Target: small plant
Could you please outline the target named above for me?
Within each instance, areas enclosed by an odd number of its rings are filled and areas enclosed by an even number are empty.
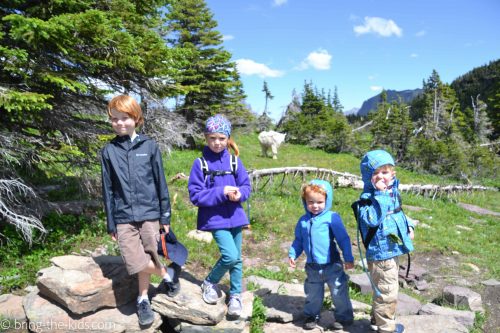
[[[484,332],[483,328],[486,320],[486,316],[485,314],[478,311],[479,312],[475,312],[475,318],[473,326],[469,332],[470,333],[482,333]]]
[[[263,303],[262,298],[255,296],[254,298],[252,310],[252,315],[250,323],[250,333],[260,333],[264,332],[263,328],[266,321],[266,309]]]

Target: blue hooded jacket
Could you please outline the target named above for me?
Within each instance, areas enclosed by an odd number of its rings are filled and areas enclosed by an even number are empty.
[[[313,180],[308,184],[315,184],[324,188],[327,194],[325,204],[325,208],[320,214],[316,215],[311,214],[307,209],[307,205],[304,199],[302,199],[305,211],[305,213],[298,221],[295,228],[295,238],[289,250],[289,257],[295,259],[305,252],[306,256],[306,262],[311,263],[324,264],[341,262],[340,255],[336,243],[340,247],[345,262],[355,262],[352,254],[350,238],[343,224],[340,215],[331,211],[333,200],[333,190],[329,182],[322,180]],[[330,234],[329,230],[332,230],[333,238],[330,242]]]
[[[366,251],[366,257],[368,261],[376,261],[389,259],[413,251],[413,245],[408,233],[410,227],[415,228],[408,220],[402,210],[395,212],[401,205],[398,187],[399,183],[399,179],[394,179],[392,187],[385,191],[376,190],[371,181],[372,176],[375,170],[382,166],[387,165],[395,166],[395,162],[390,154],[383,150],[375,150],[367,153],[363,158],[360,164],[361,173],[364,184],[363,192],[359,198],[371,201],[371,205],[362,205],[359,210],[359,216],[358,218],[363,239],[365,239],[370,227],[377,227],[377,230]],[[395,241],[391,234],[398,237],[400,241]]]

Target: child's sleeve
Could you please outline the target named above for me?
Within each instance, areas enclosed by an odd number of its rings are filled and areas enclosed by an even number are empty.
[[[241,197],[240,202],[242,202],[247,201],[250,196],[251,190],[251,186],[247,171],[246,170],[240,158],[237,159],[238,162],[238,166],[236,176],[236,185],[239,189],[241,194]]]
[[[168,188],[165,176],[162,159],[161,153],[157,144],[155,143],[154,145],[152,169],[153,169],[153,175],[160,205],[160,225],[170,225],[171,215],[171,208]]]
[[[104,148],[101,153],[101,166],[102,188],[102,192],[103,200],[107,221],[107,233],[116,233],[116,228],[115,223],[113,217],[114,203],[113,196],[113,192],[111,180],[111,167],[107,153],[106,149]]]
[[[332,217],[331,225],[330,226],[334,236],[336,242],[341,250],[343,255],[344,261],[350,263],[354,262],[354,258],[352,252],[351,241],[346,229],[339,214],[334,213]]]
[[[295,227],[294,235],[295,237],[289,250],[288,256],[291,258],[295,259],[299,257],[302,253],[303,251],[302,238],[302,234],[300,228],[300,220],[298,221]]]
[[[207,187],[205,181],[205,177],[201,167],[201,163],[199,159],[195,159],[191,168],[190,174],[188,182],[188,188],[190,199],[193,204],[198,207],[209,207],[218,205],[228,201],[227,197],[224,194],[224,186]]]

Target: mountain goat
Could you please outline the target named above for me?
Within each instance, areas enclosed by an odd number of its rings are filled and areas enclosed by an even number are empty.
[[[259,141],[261,146],[263,156],[267,156],[267,152],[270,147],[273,155],[273,159],[277,159],[277,151],[280,145],[284,142],[287,133],[281,133],[273,131],[262,131],[258,136]]]

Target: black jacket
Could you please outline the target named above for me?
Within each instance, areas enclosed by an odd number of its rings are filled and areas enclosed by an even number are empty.
[[[103,148],[101,164],[102,168],[102,190],[105,209],[107,217],[107,227],[108,233],[116,233],[116,224],[122,223],[139,222],[149,220],[160,220],[161,225],[170,225],[171,210],[168,189],[164,173],[161,154],[156,142],[144,135],[140,134],[131,143],[129,136],[116,137]]]

